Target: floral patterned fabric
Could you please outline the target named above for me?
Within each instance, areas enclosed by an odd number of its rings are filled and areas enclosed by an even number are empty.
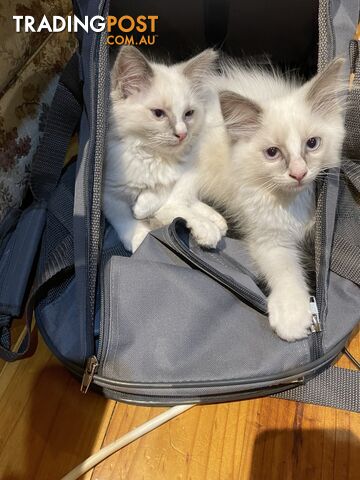
[[[44,32],[40,33],[16,33],[12,15],[31,15],[39,20],[45,13],[49,19],[52,15],[66,16],[70,12],[71,4],[68,0],[26,0],[20,1],[2,0],[0,7],[0,143],[0,221],[10,208],[20,205],[27,188],[32,158],[39,140],[60,73],[76,47],[75,34],[66,32],[54,33]]]

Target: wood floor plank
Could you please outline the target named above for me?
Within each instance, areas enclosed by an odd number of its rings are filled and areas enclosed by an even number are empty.
[[[360,416],[355,413],[275,399],[265,398],[228,404],[196,407],[139,440],[113,456],[94,469],[91,480],[164,480],[173,479],[212,480],[276,480],[280,479],[299,480],[307,479],[316,480],[358,480],[360,468]],[[115,410],[103,444],[108,444],[162,410],[120,405]],[[348,348],[355,356],[360,357],[360,334],[356,333]],[[339,367],[355,368],[344,355],[338,362]]]
[[[88,480],[202,480],[330,480],[358,480],[360,468],[360,415],[349,412],[269,398],[217,405],[197,406],[112,456],[82,478]],[[95,451],[165,410],[161,408],[135,407],[109,401],[94,393],[80,394],[78,382],[58,363],[41,340],[35,356],[18,363],[6,364],[0,376],[0,480],[57,480]],[[349,349],[355,356],[360,357],[360,333],[351,340]],[[347,358],[340,358],[339,365],[346,367],[352,366]]]
[[[79,390],[79,384],[50,353],[41,340],[35,356],[18,363],[6,365],[6,369],[15,370],[14,375],[0,375],[0,390],[2,394],[0,401],[0,479],[5,480],[56,480],[100,447],[115,403],[93,393],[83,396]],[[4,383],[10,379],[9,384]]]
[[[359,415],[348,412],[274,399],[259,399],[257,400],[210,406],[196,407],[114,455],[95,469],[91,480],[111,480],[115,479],[150,480],[184,479],[205,480],[219,480],[230,479],[252,480],[263,479],[272,480],[285,479],[294,480],[313,479],[358,480],[360,468],[360,434]],[[107,444],[144,421],[150,413],[141,413],[137,407],[119,406],[115,412],[105,440]]]
[[[22,317],[21,319],[14,319],[12,324],[11,333],[12,347],[15,351],[16,350],[20,344],[20,339],[22,339],[25,333],[24,329],[25,327],[25,321]],[[6,364],[6,362],[0,358],[0,376],[2,371]]]

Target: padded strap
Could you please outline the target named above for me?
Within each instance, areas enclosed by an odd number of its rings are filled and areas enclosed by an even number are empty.
[[[34,299],[30,298],[26,311],[26,319],[25,330],[26,328],[25,336],[20,345],[17,351],[11,351],[11,339],[10,335],[11,317],[8,317],[7,324],[0,325],[1,332],[0,345],[0,357],[6,361],[10,362],[18,360],[27,356],[30,348],[31,342],[31,330],[32,322],[33,304],[33,300]],[[5,320],[3,317],[3,321]]]
[[[272,396],[273,397],[324,406],[356,412],[360,413],[360,371],[353,370],[336,367],[330,367],[303,385]]]
[[[73,134],[80,120],[82,109],[82,85],[80,80],[78,55],[74,54],[64,70],[57,87],[48,116],[43,137],[33,161],[31,176],[31,187],[34,197],[37,199],[47,200],[59,181],[67,150]]]
[[[7,349],[5,350],[9,350],[11,345],[11,320],[12,320],[11,316],[7,315],[0,314],[0,347]]]
[[[57,185],[62,171],[67,150],[73,134],[79,122],[82,111],[82,84],[80,80],[78,54],[75,53],[65,68],[58,84],[50,109],[45,128],[44,134],[33,160],[30,184],[35,199],[48,201],[51,194]],[[26,309],[25,337],[17,351],[12,351],[10,333],[11,317],[0,317],[0,357],[8,361],[15,361],[28,355],[31,344],[31,330],[36,289],[34,289],[30,295]]]

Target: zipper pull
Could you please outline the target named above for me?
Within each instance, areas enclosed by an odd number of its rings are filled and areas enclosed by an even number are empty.
[[[82,379],[80,390],[82,393],[86,394],[93,379],[94,375],[95,374],[99,364],[97,359],[96,356],[92,356],[87,359],[85,370]]]
[[[322,330],[318,308],[315,296],[311,296],[310,299],[310,311],[312,315],[312,325],[310,329],[312,333],[321,332]]]

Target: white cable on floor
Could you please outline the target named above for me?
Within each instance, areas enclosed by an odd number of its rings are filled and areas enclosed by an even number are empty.
[[[193,407],[195,405],[191,404],[192,405],[179,405],[171,408],[164,412],[141,425],[100,450],[88,458],[63,477],[61,480],[75,480],[87,472],[101,462],[106,458],[132,442],[163,424]]]

